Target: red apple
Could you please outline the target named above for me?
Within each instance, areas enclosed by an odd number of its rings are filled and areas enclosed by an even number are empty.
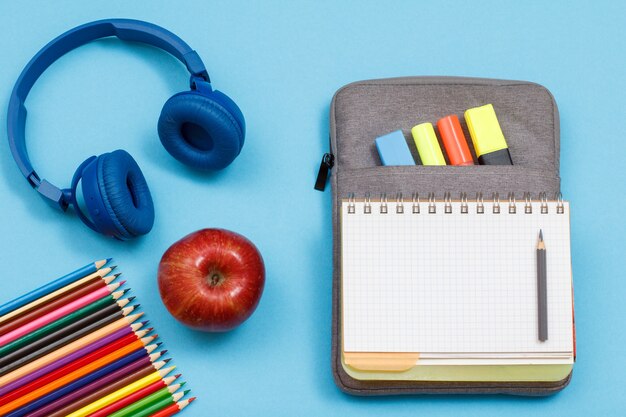
[[[244,236],[231,231],[220,229],[203,229],[187,235],[167,249],[160,262],[158,272],[158,283],[161,297],[167,309],[177,320],[190,327],[204,331],[219,332],[231,330],[245,321],[256,309],[263,291],[265,279],[265,269],[263,260],[256,246]]]

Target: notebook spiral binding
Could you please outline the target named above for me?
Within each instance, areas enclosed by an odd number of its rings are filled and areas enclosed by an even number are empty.
[[[494,214],[500,214],[502,209],[501,204],[505,206],[505,210],[510,214],[518,214],[518,203],[524,214],[533,214],[531,192],[525,192],[522,198],[523,202],[517,202],[514,193],[509,193],[506,200],[501,200],[498,192],[492,194],[491,199],[486,202],[482,192],[477,193],[474,199],[468,199],[467,193],[462,192],[456,201],[460,202],[460,214],[466,214],[470,213],[470,205],[475,206],[476,214],[484,214],[486,206]],[[437,200],[434,193],[428,193],[427,199],[423,200],[427,214],[437,214],[437,202],[443,202],[444,215],[453,213],[452,194],[446,191],[442,200]],[[402,193],[396,193],[395,203],[395,214],[403,214],[405,210],[405,204],[409,203],[412,214],[421,214],[421,202],[419,193],[413,193],[409,201],[403,198]],[[379,200],[373,202],[378,204],[378,214],[389,214],[389,203],[387,194],[383,193]],[[549,213],[547,194],[544,192],[539,194],[539,199],[534,201],[540,202],[539,212],[544,215]],[[564,214],[564,204],[562,195],[559,191],[552,201],[556,201],[556,214]],[[372,214],[372,201],[370,193],[365,193],[363,206],[364,214]],[[356,197],[352,192],[348,198],[348,214],[354,214],[356,210]]]

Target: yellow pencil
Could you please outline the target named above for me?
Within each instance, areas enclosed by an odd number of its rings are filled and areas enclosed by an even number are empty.
[[[158,381],[164,377],[176,367],[174,366],[153,373],[130,384],[76,411],[66,416],[67,417],[85,417],[139,390],[150,384]]]

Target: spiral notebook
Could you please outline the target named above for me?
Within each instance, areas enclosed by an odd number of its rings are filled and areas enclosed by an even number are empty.
[[[437,202],[432,195],[426,201],[382,198],[378,200],[350,198],[341,202],[342,321],[344,359],[355,367],[393,370],[406,368],[416,363],[457,365],[571,364],[574,353],[572,281],[570,246],[569,204],[561,200],[547,201],[544,196],[538,201],[510,199],[502,202],[496,197],[485,202],[480,196],[470,201],[464,196],[456,202],[448,196]],[[538,326],[536,248],[539,229],[543,234],[547,250],[548,340],[541,342],[537,338]]]

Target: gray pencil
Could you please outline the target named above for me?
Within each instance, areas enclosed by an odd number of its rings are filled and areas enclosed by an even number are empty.
[[[538,338],[541,342],[548,340],[547,300],[547,280],[546,257],[546,249],[543,237],[542,230],[539,231],[539,241],[537,247],[537,273],[538,317]]]

